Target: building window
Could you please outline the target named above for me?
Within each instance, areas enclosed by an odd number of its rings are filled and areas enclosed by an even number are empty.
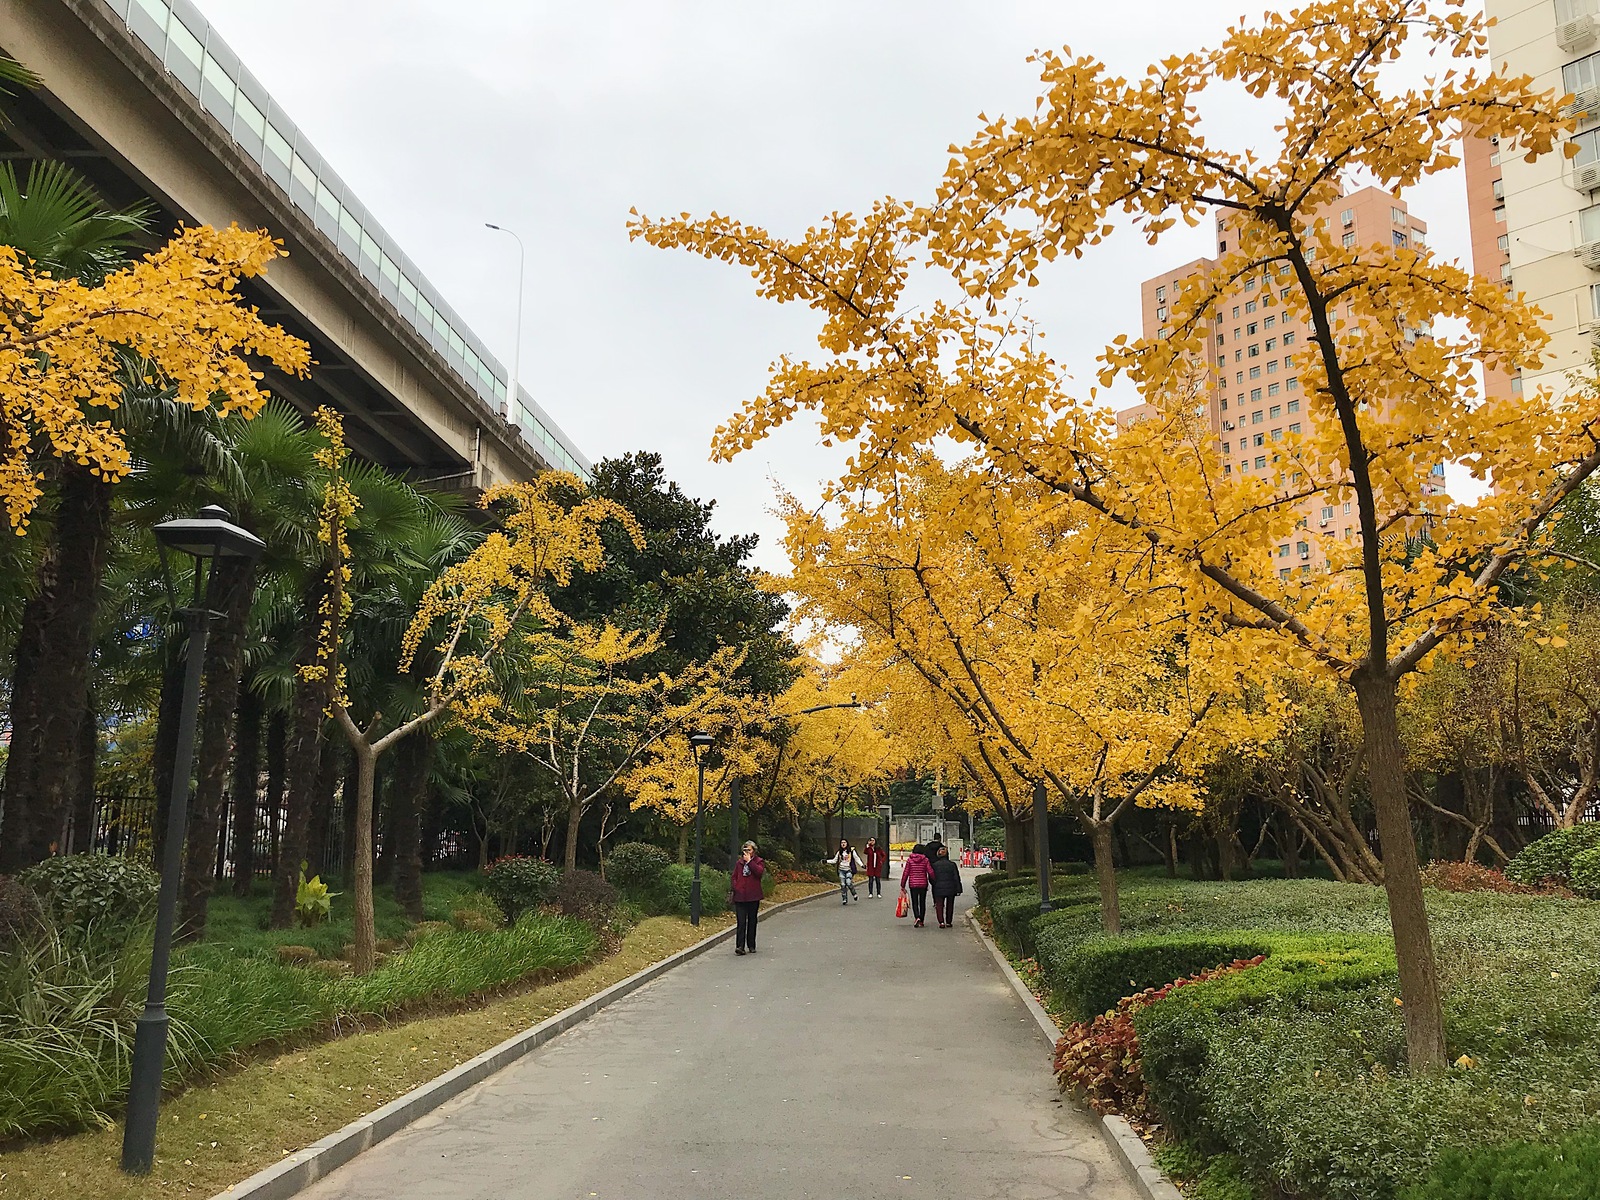
[[[1164,307],[1158,307],[1156,314],[1158,321],[1165,321],[1167,318],[1167,314],[1168,310]]]
[[[1285,389],[1288,391],[1294,391],[1298,390],[1299,386],[1297,377],[1290,377],[1285,382]],[[1292,407],[1290,411],[1295,411]]]
[[[1280,291],[1280,299],[1286,302],[1289,298],[1291,289],[1285,288]],[[1308,261],[1310,260],[1310,256],[1308,254]]]
[[[1219,253],[1226,253],[1227,249],[1227,244],[1226,240],[1221,240],[1219,243]]]
[[[1501,234],[1497,240],[1497,244],[1500,251],[1505,253],[1509,253],[1509,234]]]
[[[1240,438],[1239,448],[1241,452],[1246,452],[1249,448],[1249,443],[1248,436]]]
[[[1500,270],[1500,277],[1502,281],[1508,283],[1512,280],[1513,274],[1512,265],[1508,262],[1502,264]]]
[[[1280,569],[1278,573],[1280,579],[1286,581],[1290,579],[1291,575],[1291,568],[1286,566]]]
[[[1505,223],[1506,219],[1506,213],[1504,204],[1494,207],[1493,213],[1495,221],[1501,223]]]
[[[1255,358],[1260,356],[1260,346],[1256,343],[1251,343],[1248,348],[1248,357]]]
[[[1285,331],[1282,336],[1282,344],[1286,347],[1295,343],[1296,337],[1295,331]]]
[[[1278,369],[1278,360],[1272,360],[1267,365],[1267,374],[1271,375],[1277,373]]]
[[[1253,442],[1256,447],[1263,447],[1265,440],[1265,435],[1262,433],[1257,433],[1253,435]]]
[[[1264,319],[1262,323],[1264,329],[1271,329],[1274,327],[1276,320],[1275,316],[1271,315],[1267,315]]]
[[[1268,384],[1267,393],[1270,396],[1277,396],[1280,392],[1280,385],[1276,381]]]
[[[1492,184],[1492,189],[1493,199],[1498,202],[1503,202],[1505,197],[1503,179],[1495,179]]]
[[[1278,419],[1281,415],[1281,405],[1271,405],[1268,411],[1268,415],[1270,419]]]
[[[1219,332],[1216,336],[1216,345],[1221,346],[1225,344],[1224,334]]]
[[[1258,329],[1258,323],[1254,322],[1249,322],[1245,327],[1246,334],[1252,337],[1256,336]]]
[[[1303,563],[1300,567],[1300,574],[1303,576],[1309,576],[1311,569],[1309,563]]]
[[[1242,361],[1243,355],[1243,348],[1234,350],[1234,361],[1238,362]]]
[[[1274,428],[1271,432],[1271,438],[1274,442],[1282,440],[1283,434],[1283,430],[1280,428]]]
[[[1257,312],[1257,302],[1253,300],[1245,302],[1245,310],[1247,314]]]
[[[1349,249],[1354,247],[1356,234],[1353,232],[1346,232],[1342,238],[1342,244],[1344,248]]]
[[[1341,224],[1346,228],[1353,226],[1354,217],[1353,210],[1346,209],[1341,212]]]
[[[1277,556],[1281,558],[1289,556],[1290,550],[1290,545],[1286,543],[1278,546],[1277,552]]]
[[[1288,425],[1288,430],[1290,434],[1297,435],[1301,433],[1301,425],[1297,421]]]
[[[1220,411],[1227,411],[1228,407],[1228,400],[1225,396],[1220,399]]]
[[[1301,558],[1308,558],[1310,553],[1309,543],[1306,541],[1298,541],[1296,544],[1296,551]]]
[[[1236,372],[1236,385],[1242,385],[1244,382],[1244,375],[1242,371]]]
[[[1155,298],[1158,304],[1164,303],[1166,298],[1165,290],[1165,286],[1158,286],[1155,291]]]
[[[1407,246],[1407,237],[1405,233],[1398,230],[1392,230],[1392,237],[1394,246],[1398,248],[1403,248]]]
[[[1231,475],[1232,471],[1232,467],[1231,464],[1224,464],[1224,475]]]
[[[1600,81],[1600,54],[1592,54],[1562,67],[1563,86],[1568,93],[1575,93],[1583,89],[1595,87]]]
[[[1520,375],[1515,377],[1511,381],[1511,392],[1515,395],[1521,395],[1523,392],[1523,381]]]
[[[1240,308],[1237,304],[1232,307],[1232,315],[1233,319],[1240,319]],[[1238,331],[1235,329],[1235,336],[1238,337]]]
[[[1288,401],[1287,406],[1287,412],[1291,414],[1300,412],[1300,403],[1298,399],[1293,399]],[[1291,380],[1290,383],[1296,382]]]
[[[1258,409],[1253,412],[1251,418],[1251,423],[1254,424],[1262,423],[1264,419],[1264,415],[1263,411]]]
[[[1286,370],[1293,367],[1294,363],[1294,357],[1291,355],[1285,355],[1283,359],[1283,365]]]
[[[1407,223],[1407,215],[1405,211],[1397,207],[1391,207],[1391,212],[1392,224],[1404,227]]]
[[[1253,291],[1256,286],[1256,280],[1253,276],[1244,280],[1244,291]]]
[[[1242,393],[1235,397],[1235,404],[1242,407],[1245,402],[1245,397]]]
[[[1259,364],[1253,365],[1249,368],[1249,377],[1252,379],[1256,379],[1260,377],[1260,367]]]

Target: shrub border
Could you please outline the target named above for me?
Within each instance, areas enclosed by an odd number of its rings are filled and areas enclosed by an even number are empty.
[[[1097,1114],[1085,1106],[1079,1108],[1098,1124],[1101,1135],[1132,1186],[1144,1200],[1182,1200],[1182,1194],[1156,1164],[1143,1140],[1122,1116]],[[967,920],[973,933],[985,947],[1044,1035],[1053,1047],[1062,1035],[1062,1031],[1034,996],[995,942],[986,934],[977,920],[975,910],[968,909]]]
[[[458,1066],[214,1196],[211,1200],[287,1200],[402,1129],[576,1025],[671,970],[695,958],[736,935],[732,925],[612,985]],[[831,889],[771,906],[764,917],[835,893]]]

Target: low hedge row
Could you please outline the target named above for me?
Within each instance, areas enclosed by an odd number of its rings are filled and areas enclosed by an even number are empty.
[[[1406,1067],[1404,1026],[1382,890],[1310,880],[1225,884],[1170,881],[1136,873],[1125,877],[1121,895],[1124,937],[1104,935],[1092,890],[1059,911],[1037,916],[1035,894],[998,889],[991,907],[996,935],[1015,953],[1036,952],[1041,976],[1066,1004],[1086,1016],[1107,1010],[1122,996],[1239,957],[1265,952],[1265,961],[1246,970],[1176,990],[1133,1016],[1142,1075],[1163,1124],[1201,1152],[1224,1156],[1263,1195],[1291,1195],[1309,1200],[1428,1200],[1450,1194],[1450,1170],[1486,1181],[1458,1193],[1469,1198],[1586,1195],[1564,1191],[1569,1156],[1587,1151],[1552,1144],[1595,1125],[1600,1091],[1600,908],[1585,901],[1489,892],[1427,893],[1443,987],[1451,1069],[1415,1076]],[[1514,1140],[1534,1145],[1514,1153],[1519,1173],[1495,1174],[1494,1157],[1445,1154]],[[1404,1192],[1424,1178],[1442,1180],[1433,1191]]]

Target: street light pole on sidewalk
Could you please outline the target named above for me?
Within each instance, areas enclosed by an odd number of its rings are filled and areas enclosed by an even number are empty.
[[[714,737],[702,731],[693,731],[688,738],[697,769],[697,803],[695,819],[693,877],[690,901],[690,924],[699,926],[702,909],[701,873],[705,761],[705,754],[714,743]]]
[[[178,726],[153,947],[145,1007],[136,1024],[121,1163],[124,1173],[146,1176],[153,1166],[163,1071],[170,1021],[165,1005],[179,881],[183,857],[196,728],[207,640],[212,619],[211,594],[218,559],[227,557],[255,559],[266,548],[262,540],[231,522],[226,510],[207,505],[196,517],[163,522],[154,528],[169,592],[174,590],[165,566],[168,548],[194,559],[194,589],[192,605],[180,611],[188,635],[184,681]],[[212,570],[203,570],[208,559]]]

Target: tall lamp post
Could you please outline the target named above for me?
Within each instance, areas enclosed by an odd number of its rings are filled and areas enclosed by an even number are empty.
[[[177,735],[152,958],[145,1007],[137,1021],[121,1165],[124,1173],[148,1175],[153,1163],[164,1060],[169,1024],[165,1001],[177,896],[185,837],[195,735],[206,646],[213,613],[209,608],[217,558],[257,558],[266,547],[259,538],[231,522],[224,508],[207,505],[195,517],[171,520],[153,527],[165,570],[167,550],[187,555],[194,560],[194,599],[181,613],[188,636],[183,690]],[[203,570],[208,559],[212,570]]]
[[[506,407],[504,414],[508,419],[515,420],[515,408],[520,371],[520,348],[522,339],[523,303],[525,288],[525,249],[521,238],[516,232],[497,224],[486,222],[485,227],[491,230],[507,233],[515,239],[519,252],[519,263],[516,320],[516,330],[511,371],[508,385]]]
[[[690,733],[688,739],[697,770],[697,803],[695,819],[693,877],[690,900],[690,923],[695,926],[699,925],[702,908],[701,873],[705,762],[705,755],[714,743],[712,735],[698,730]]]

